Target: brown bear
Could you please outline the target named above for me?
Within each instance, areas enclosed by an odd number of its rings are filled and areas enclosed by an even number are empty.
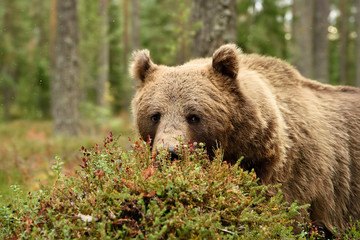
[[[153,147],[174,147],[177,143],[179,135],[186,142],[204,142],[210,152],[213,147],[221,146],[224,151],[224,160],[233,163],[243,156],[242,167],[246,169],[254,169],[262,184],[280,184],[286,201],[298,200],[300,204],[311,203],[311,220],[323,224],[331,231],[334,225],[343,229],[351,216],[356,219],[360,219],[360,89],[346,86],[331,86],[307,79],[300,74],[294,67],[279,59],[251,54],[244,54],[233,44],[227,44],[216,50],[211,58],[197,59],[180,66],[171,67],[153,64],[148,50],[136,51],[133,55],[132,74],[140,83],[132,103],[132,107],[135,123],[139,133],[144,138],[151,136]]]

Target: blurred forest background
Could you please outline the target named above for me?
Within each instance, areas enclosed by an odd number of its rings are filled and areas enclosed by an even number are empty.
[[[123,111],[128,111],[132,92],[132,82],[129,78],[128,65],[132,49],[149,48],[155,62],[169,65],[180,64],[194,57],[210,56],[215,48],[226,42],[235,42],[247,53],[258,53],[286,59],[293,64],[307,77],[334,84],[360,85],[358,69],[360,53],[360,20],[359,1],[347,0],[221,0],[214,1],[196,0],[173,1],[167,0],[99,0],[95,1],[77,0],[48,1],[38,0],[0,0],[0,121],[8,121],[21,118],[33,119],[60,118],[64,117],[74,121],[72,125],[76,125],[77,118],[87,118],[103,114],[117,114]],[[74,127],[69,134],[76,134],[78,130]]]
[[[154,63],[174,65],[183,63],[191,58],[209,56],[219,46],[228,42],[234,42],[246,53],[256,53],[278,57],[288,61],[298,68],[301,73],[307,77],[331,84],[343,84],[360,86],[360,0],[185,0],[181,1],[157,0],[0,0],[0,183],[27,182],[33,179],[47,179],[35,171],[49,167],[45,164],[57,154],[61,154],[68,164],[75,164],[73,150],[84,144],[94,142],[89,138],[96,133],[103,135],[109,130],[127,135],[133,135],[129,113],[130,103],[133,92],[133,82],[127,73],[132,50],[146,48],[150,50]],[[86,136],[77,142],[72,140],[54,140],[53,136]]]

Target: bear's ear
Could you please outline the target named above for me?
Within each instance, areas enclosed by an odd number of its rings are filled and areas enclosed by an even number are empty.
[[[146,75],[156,66],[151,60],[149,50],[145,49],[146,50],[138,50],[133,52],[132,57],[132,62],[130,66],[130,71],[131,75],[133,78],[141,80],[143,82],[145,82]]]
[[[215,71],[222,74],[232,78],[236,78],[237,75],[239,70],[239,55],[241,52],[241,50],[237,48],[238,47],[234,44],[226,44],[217,49],[214,53],[212,59],[212,66]]]

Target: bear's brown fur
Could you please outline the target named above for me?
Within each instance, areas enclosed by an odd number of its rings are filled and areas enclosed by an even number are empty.
[[[132,103],[132,107],[136,125],[140,135],[144,138],[152,137],[154,147],[164,146],[169,147],[175,146],[179,135],[186,142],[204,142],[209,150],[219,145],[224,149],[224,159],[233,163],[243,156],[242,166],[246,169],[254,169],[263,184],[281,183],[286,201],[298,200],[299,204],[311,203],[311,220],[324,224],[330,231],[334,225],[343,229],[350,216],[360,219],[360,89],[351,87],[326,85],[305,78],[292,66],[275,58],[243,54],[234,44],[227,44],[215,51],[212,58],[193,60],[181,66],[171,67],[153,64],[147,50],[134,52],[132,68],[132,75],[141,81]]]

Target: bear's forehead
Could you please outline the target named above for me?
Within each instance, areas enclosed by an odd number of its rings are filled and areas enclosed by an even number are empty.
[[[182,65],[184,66],[172,67],[166,67],[163,69],[159,69],[159,70],[155,77],[156,78],[164,80],[183,81],[190,80],[199,79],[199,77],[206,78],[206,72],[204,68],[197,68],[193,66],[189,67],[186,67],[186,65]]]
[[[193,94],[198,91],[202,88],[204,88],[207,83],[207,79],[205,75],[202,71],[194,69],[195,70],[189,70],[173,68],[174,69],[170,68],[164,71],[160,70],[153,74],[152,78],[149,82],[148,86],[145,86],[149,92],[156,93],[160,92],[169,94],[170,93]]]
[[[183,79],[177,76],[165,76],[161,80],[155,81],[145,89],[144,93],[153,99],[166,101],[173,102],[178,102],[189,101],[189,99],[193,99],[199,95],[199,93],[204,91],[199,86],[199,84],[193,84],[197,81],[191,81],[191,79]]]
[[[180,108],[184,108],[193,106],[197,106],[220,101],[219,96],[223,96],[222,95],[217,88],[209,79],[209,68],[205,65],[183,65],[181,66],[173,67],[161,66],[149,75],[148,82],[144,85],[139,94],[141,105],[146,106],[167,106],[175,109],[175,106],[180,106]]]
[[[173,104],[178,104],[193,103],[200,99],[206,98],[205,94],[214,92],[214,90],[204,74],[200,70],[187,71],[183,69],[173,69],[169,68],[164,71],[159,71],[152,74],[151,79],[147,84],[145,84],[141,91],[141,95],[143,95],[142,100],[148,103],[159,102],[167,102]]]

